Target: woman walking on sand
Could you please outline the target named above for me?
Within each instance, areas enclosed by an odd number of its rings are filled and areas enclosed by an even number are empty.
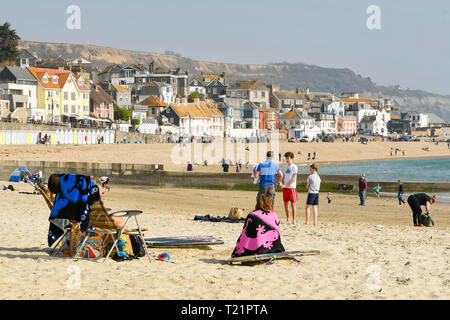
[[[306,219],[305,225],[309,224],[310,212],[310,208],[312,205],[314,216],[314,226],[317,226],[318,214],[319,192],[320,188],[321,180],[318,174],[317,175],[318,167],[315,163],[310,166],[310,175],[307,179],[307,184],[306,186],[308,190],[307,200],[305,209]]]
[[[406,203],[403,199],[404,194],[402,181],[400,180],[398,180],[398,195],[399,207],[403,204],[401,203],[405,204]]]

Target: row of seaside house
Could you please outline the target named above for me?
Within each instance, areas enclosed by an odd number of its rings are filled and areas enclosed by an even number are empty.
[[[114,119],[114,105],[132,111],[132,119],[139,119],[138,131],[145,133],[169,133],[182,136],[218,136],[255,137],[271,132],[280,132],[288,137],[313,137],[326,134],[353,135],[357,133],[385,136],[393,131],[400,134],[448,126],[446,122],[432,114],[416,112],[400,112],[389,99],[360,98],[357,93],[343,93],[338,95],[326,92],[313,92],[308,89],[283,90],[276,84],[268,85],[259,80],[228,81],[225,73],[191,75],[179,68],[173,70],[157,66],[154,61],[147,65],[139,64],[122,66],[114,64],[99,70],[93,67],[90,61],[83,58],[73,60],[55,59],[40,60],[26,51],[22,51],[16,66],[6,67],[0,72],[0,118],[45,123],[88,123],[116,128],[128,132],[132,123]],[[199,98],[187,98],[195,92]]]

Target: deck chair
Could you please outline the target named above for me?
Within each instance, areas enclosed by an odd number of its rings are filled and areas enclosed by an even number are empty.
[[[149,229],[141,228],[137,219],[138,215],[142,214],[142,211],[138,210],[123,210],[111,213],[109,213],[105,207],[102,198],[99,201],[92,205],[90,216],[90,226],[82,243],[78,246],[77,251],[74,257],[76,261],[79,257],[80,251],[88,239],[87,234],[91,232],[97,232],[106,235],[105,242],[110,236],[114,242],[103,262],[105,262],[116,247],[122,235],[136,235],[140,237],[149,261],[151,261],[145,241],[143,231],[147,231]],[[52,252],[52,256],[60,252],[69,239],[68,233],[72,228],[72,224],[70,223],[70,227],[64,229],[64,233],[56,243]],[[51,211],[53,204],[48,188],[41,184],[39,185],[35,184],[34,186],[44,198]],[[131,218],[134,217],[137,227],[136,229],[132,229],[128,228],[128,224]],[[126,219],[121,227],[113,217]],[[58,248],[59,242],[62,245]]]
[[[51,253],[52,256],[59,254],[69,239],[69,233],[72,229],[72,225],[69,220],[63,219],[54,219],[57,221],[50,220],[50,222],[58,226],[63,232],[63,236],[59,237],[53,246],[53,249]],[[51,193],[45,185],[41,184],[32,183],[30,182],[33,186],[43,197],[46,203],[50,210],[52,209],[53,205],[53,201],[51,198]],[[61,244],[61,246],[58,245]]]
[[[143,231],[147,231],[149,229],[141,228],[138,221],[137,216],[143,213],[141,210],[120,210],[109,214],[102,199],[99,200],[99,201],[93,204],[91,208],[89,232],[98,232],[106,235],[105,242],[110,237],[113,239],[113,245],[109,250],[103,262],[105,262],[117,246],[118,243],[123,235],[135,235],[140,237],[147,257],[151,263],[151,261],[145,241]],[[127,227],[131,218],[134,218],[137,228],[132,229]],[[81,248],[83,247],[88,238],[85,236],[83,243],[78,248],[75,258],[78,259]],[[114,218],[120,218],[124,219],[124,224],[120,227]]]

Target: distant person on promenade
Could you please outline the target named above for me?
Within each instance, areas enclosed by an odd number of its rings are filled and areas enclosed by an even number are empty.
[[[260,178],[259,189],[257,196],[257,200],[262,194],[268,194],[275,199],[275,186],[279,183],[275,183],[275,177],[278,173],[279,177],[279,181],[282,181],[284,175],[279,167],[276,163],[272,161],[273,155],[273,151],[268,151],[266,155],[266,160],[258,165],[256,169],[255,178]]]
[[[318,174],[317,175],[318,167],[315,163],[310,166],[310,174],[307,179],[307,183],[306,186],[308,190],[308,194],[306,203],[305,212],[306,219],[305,223],[306,225],[309,223],[310,213],[310,209],[312,205],[314,216],[314,226],[317,226],[318,216],[319,193],[320,189],[321,180]]]
[[[404,194],[403,185],[402,181],[400,180],[398,180],[398,195],[397,195],[399,203],[399,207],[403,204],[401,203],[405,204],[406,203],[403,199]]]
[[[328,199],[328,204],[331,204],[332,200],[332,196],[331,192],[328,192],[327,201]]]
[[[377,198],[378,199],[379,199],[381,188],[379,184],[376,184],[378,185],[374,188]]]
[[[419,194],[414,194],[409,196],[407,200],[413,213],[413,220],[414,226],[422,227],[424,226],[421,219],[422,211],[421,206],[425,206],[426,214],[429,215],[431,214],[431,205],[435,203],[436,199],[436,195],[431,197],[424,193],[417,193]]]
[[[367,183],[365,174],[362,174],[359,180],[359,190],[360,204],[361,206],[365,206],[365,203],[367,195]]]
[[[292,222],[295,226],[296,216],[296,203],[298,199],[297,190],[296,191],[297,183],[297,179],[298,167],[293,163],[294,155],[292,152],[286,152],[284,156],[287,164],[283,169],[284,176],[282,184],[281,180],[279,186],[283,189],[283,199],[287,220],[287,224],[291,223],[290,216],[289,203],[291,203],[292,215]]]

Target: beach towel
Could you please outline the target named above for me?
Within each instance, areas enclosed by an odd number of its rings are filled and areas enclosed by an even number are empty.
[[[60,219],[66,219],[80,222],[80,231],[85,233],[89,226],[89,214],[91,210],[91,205],[99,200],[100,198],[99,188],[91,178],[86,176],[71,174],[63,174],[59,181],[59,189],[56,195],[55,201],[50,214],[49,220]],[[49,238],[49,245],[55,241],[52,236],[55,229],[52,223],[50,223]]]
[[[238,219],[227,217],[213,217],[209,215],[204,215],[206,216],[196,216],[195,215],[194,220],[204,221],[215,222],[220,222],[235,223],[244,222],[245,220],[244,218]]]
[[[281,252],[284,252],[285,250],[281,242],[279,223],[280,224],[279,218],[276,213],[272,211],[265,212],[261,210],[257,210],[248,214],[241,234],[237,241],[236,246],[232,254],[232,257]]]

